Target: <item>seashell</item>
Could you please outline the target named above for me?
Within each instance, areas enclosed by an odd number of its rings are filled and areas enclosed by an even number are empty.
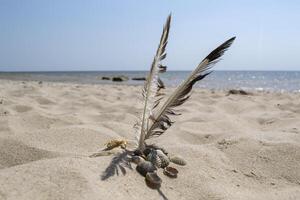
[[[156,150],[157,154],[159,157],[161,161],[161,166],[159,167],[164,168],[168,166],[170,162],[168,156],[164,154],[161,150]]]
[[[176,168],[170,167],[166,167],[163,172],[165,175],[171,178],[177,178],[178,170]]]
[[[148,154],[147,159],[147,160],[153,163],[156,167],[160,168],[164,168],[168,166],[170,162],[168,156],[167,156],[160,150],[153,150]]]
[[[148,161],[143,160],[137,165],[136,170],[143,176],[147,176],[145,175],[149,172],[153,172],[157,169],[152,163]]]
[[[141,156],[142,154],[141,150],[137,149],[135,150],[134,150],[133,154],[136,156]]]
[[[166,149],[162,147],[157,148],[162,151],[165,155],[168,155],[168,153]]]
[[[161,150],[165,155],[169,155],[168,154],[167,150],[162,147],[159,146],[155,144],[150,144],[152,145],[147,145],[147,148],[158,150]]]
[[[161,161],[157,154],[155,150],[151,150],[151,152],[147,155],[146,160],[149,161],[155,165],[155,166],[160,167],[161,165]]]
[[[154,189],[156,189],[160,188],[162,181],[162,179],[158,176],[156,172],[148,172],[146,175],[145,181],[146,179],[146,183],[150,188]]]
[[[142,157],[138,156],[134,155],[136,156],[132,156],[131,158],[131,162],[136,163],[134,164],[138,164],[144,160]]]
[[[187,162],[182,158],[178,156],[171,156],[169,157],[170,161],[170,162],[175,163],[175,164],[183,166],[187,164]]]
[[[153,149],[151,148],[145,148],[145,151],[144,149],[143,154],[147,157],[149,154],[149,152],[150,154]]]

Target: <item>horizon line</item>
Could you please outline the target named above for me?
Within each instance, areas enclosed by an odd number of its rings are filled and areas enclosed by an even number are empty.
[[[29,73],[48,72],[146,72],[150,70],[15,70],[9,71],[11,70],[7,70],[1,71],[0,69],[0,73],[20,73],[25,72]],[[223,70],[217,69],[215,70],[210,70],[213,71],[226,71],[231,72],[229,71],[238,72],[300,72],[300,68],[299,70],[288,70],[290,69],[284,70],[252,70],[254,69],[246,70],[239,70],[231,69]],[[193,70],[191,70],[167,70],[167,72],[189,72]]]

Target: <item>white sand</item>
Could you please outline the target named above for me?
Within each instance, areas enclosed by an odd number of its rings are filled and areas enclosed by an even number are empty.
[[[176,118],[176,123],[161,137],[155,140],[171,153],[183,156],[188,163],[187,167],[178,166],[179,174],[178,179],[171,179],[161,174],[163,183],[160,191],[150,189],[145,184],[144,178],[137,173],[133,164],[133,170],[126,169],[126,176],[121,172],[105,180],[100,179],[113,156],[91,158],[87,156],[100,150],[107,140],[123,138],[133,140],[135,135],[133,127],[141,108],[141,86],[86,85],[55,83],[45,83],[8,81],[0,80],[0,199],[38,199],[68,199],[72,200],[93,199],[163,199],[163,197],[174,200],[181,199],[226,199],[231,200],[300,199],[300,94],[258,93],[249,96],[235,95],[226,96],[226,92],[214,92],[203,90],[195,90],[190,101],[182,106],[183,115]]]

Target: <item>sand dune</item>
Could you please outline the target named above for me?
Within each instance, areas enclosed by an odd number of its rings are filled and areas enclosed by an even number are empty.
[[[250,95],[227,95],[227,91],[194,90],[191,100],[181,107],[183,115],[176,118],[176,122],[162,137],[151,140],[165,147],[170,153],[182,156],[188,163],[187,167],[178,166],[179,174],[178,179],[170,179],[159,172],[164,181],[159,191],[148,188],[143,178],[134,170],[135,165],[113,169],[114,175],[109,177],[105,172],[114,155],[92,158],[88,158],[93,153],[98,152],[109,139],[125,138],[130,141],[130,148],[135,136],[133,127],[142,106],[140,86],[96,85],[85,85],[61,83],[43,83],[0,80],[0,199],[104,199],[175,199],[226,199],[231,200],[300,199],[300,93],[280,93],[254,92]],[[107,179],[102,180],[105,174]]]

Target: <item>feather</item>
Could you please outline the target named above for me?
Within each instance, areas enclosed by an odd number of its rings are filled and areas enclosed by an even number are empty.
[[[152,63],[151,67],[150,72],[147,77],[143,90],[144,104],[141,120],[137,125],[138,129],[137,142],[138,140],[138,148],[143,149],[145,144],[144,143],[145,137],[149,127],[150,119],[154,109],[157,107],[162,98],[163,93],[159,91],[165,87],[163,83],[159,77],[158,74],[166,71],[166,66],[162,65],[161,61],[165,59],[167,54],[166,53],[166,47],[168,42],[169,28],[170,30],[171,15],[169,15],[164,26],[163,31],[157,51]]]
[[[152,122],[150,127],[144,139],[146,140],[152,137],[159,136],[165,132],[174,122],[170,120],[170,116],[179,114],[173,109],[176,107],[181,105],[185,102],[190,98],[191,92],[193,86],[196,82],[201,80],[211,73],[209,70],[212,66],[214,64],[220,60],[220,58],[231,45],[235,39],[235,36],[225,42],[214,50],[206,57],[203,59],[197,67],[183,83],[178,87],[176,89],[169,97],[162,106],[153,113],[151,117]]]

